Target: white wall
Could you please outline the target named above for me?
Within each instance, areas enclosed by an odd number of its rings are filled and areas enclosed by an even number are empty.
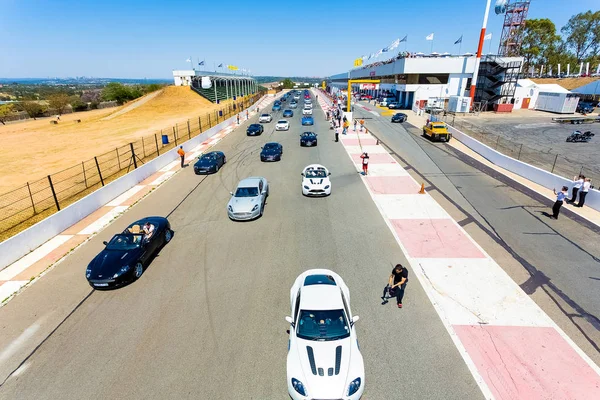
[[[178,158],[176,147],[112,182],[27,229],[0,243],[0,270],[19,259],[101,207]],[[187,152],[197,146],[236,120],[237,114],[197,136],[181,144]],[[252,107],[262,100],[261,97]]]
[[[507,156],[474,139],[453,127],[449,126],[449,129],[455,139],[456,139],[491,162],[505,169],[536,183],[548,189],[558,189],[564,186],[571,188],[573,184],[572,180],[564,178]],[[585,205],[594,209],[600,212],[600,191],[592,188],[587,195]]]
[[[538,89],[534,87],[521,87],[517,86],[516,90],[514,95],[515,101],[513,109],[521,109],[523,104],[523,98],[530,98],[529,109],[533,109],[535,108],[539,93]]]

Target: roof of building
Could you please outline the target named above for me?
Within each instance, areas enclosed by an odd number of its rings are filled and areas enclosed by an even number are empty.
[[[552,84],[538,84],[537,86],[539,90],[540,93],[571,93],[570,91],[559,85],[554,83]]]
[[[535,78],[531,80],[537,84],[556,83],[569,90],[573,90],[581,87],[595,81],[599,79],[598,77],[577,77],[573,78]]]
[[[533,87],[537,86],[537,84],[529,79],[519,79],[517,82],[517,86],[526,88],[530,87],[534,86]]]
[[[600,79],[596,80],[575,89],[573,89],[573,92],[581,94],[594,95],[600,95]]]

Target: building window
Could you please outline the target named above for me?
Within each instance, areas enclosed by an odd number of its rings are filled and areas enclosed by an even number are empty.
[[[468,78],[466,84],[466,89],[464,90],[470,90],[472,82],[472,78]]]

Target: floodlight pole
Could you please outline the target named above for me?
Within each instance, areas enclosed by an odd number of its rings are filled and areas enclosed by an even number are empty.
[[[474,70],[470,90],[471,106],[473,106],[476,89],[478,75],[478,71],[481,59],[482,49],[483,48],[486,29],[489,13],[491,2],[491,0],[487,0],[486,10],[485,11],[483,23],[481,31]]]

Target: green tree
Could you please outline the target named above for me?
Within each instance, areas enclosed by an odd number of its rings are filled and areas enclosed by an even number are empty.
[[[117,101],[118,104],[122,104],[128,101],[139,97],[143,94],[141,90],[137,87],[129,87],[117,82],[111,82],[103,89],[102,94],[102,98],[107,101]]]
[[[64,111],[70,102],[70,96],[66,93],[58,92],[60,93],[53,94],[48,97],[49,104],[50,108],[55,109],[58,115],[62,115]]]
[[[595,56],[600,50],[599,39],[600,41],[600,11],[594,12],[589,11],[577,14],[571,17],[565,26],[560,31],[566,36],[565,41],[568,49],[572,50],[578,63],[584,60],[588,56]]]
[[[557,34],[555,24],[550,20],[546,18],[542,19],[532,19],[526,21],[521,50],[522,55],[525,59],[525,69],[528,69],[531,64],[547,64],[550,55],[556,52],[560,38]]]
[[[36,118],[41,116],[45,110],[45,107],[43,106],[39,103],[35,101],[25,101],[20,103],[21,108],[28,114],[30,118],[36,119]]]
[[[13,105],[11,104],[1,104],[0,107],[0,121],[4,126],[7,117],[12,114],[13,109]]]
[[[286,89],[291,89],[293,88],[295,84],[294,83],[291,79],[287,78],[285,78],[282,82],[283,88]]]
[[[78,95],[73,95],[69,97],[69,103],[74,111],[83,111],[87,110],[87,104],[82,101],[80,96]]]

